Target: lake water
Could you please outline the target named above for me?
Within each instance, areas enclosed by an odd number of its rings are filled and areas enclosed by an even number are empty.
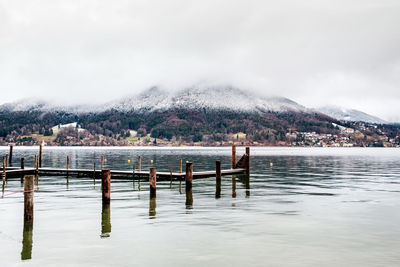
[[[111,180],[111,203],[109,213],[102,209],[100,183],[87,178],[69,178],[67,186],[66,177],[40,177],[34,195],[34,221],[32,231],[23,230],[23,193],[9,194],[22,189],[20,179],[9,179],[4,191],[5,198],[0,198],[0,266],[227,266],[400,266],[400,150],[384,148],[251,148],[251,167],[250,188],[246,188],[244,177],[236,177],[236,197],[232,196],[232,176],[222,177],[222,193],[220,198],[215,198],[215,177],[193,181],[193,206],[189,209],[185,204],[184,182],[181,195],[178,182],[174,182],[171,190],[168,182],[157,182],[157,203],[150,203],[148,182],[142,182],[138,192],[138,182]],[[151,159],[159,171],[173,169],[178,170],[179,159],[194,161],[194,171],[215,169],[215,160],[221,160],[223,168],[229,168],[231,163],[231,148],[57,148],[45,147],[43,165],[47,167],[65,167],[66,155],[71,157],[70,167],[92,168],[95,160],[99,167],[101,154],[106,157],[105,167],[115,169],[131,169],[139,154],[143,159],[143,169],[149,168]],[[39,149],[14,147],[14,165],[19,165],[19,157],[25,157],[25,166],[33,166],[34,155]],[[0,151],[2,156],[9,151],[4,146]],[[238,148],[238,157],[244,153],[244,148]]]

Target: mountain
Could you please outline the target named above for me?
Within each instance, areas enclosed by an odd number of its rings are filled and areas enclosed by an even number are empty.
[[[358,122],[365,122],[379,124],[387,124],[388,122],[384,120],[358,110],[352,109],[348,109],[337,106],[326,106],[317,109],[318,111],[327,115],[333,118],[340,120]]]
[[[194,87],[177,91],[169,91],[163,90],[157,87],[154,87],[139,94],[119,100],[111,102],[106,105],[107,109],[115,109],[121,111],[129,111],[146,112],[163,111],[173,109],[201,109],[224,110],[247,112],[286,112],[290,111],[297,112],[308,112],[306,108],[286,98],[280,97],[265,97],[258,94],[246,92],[237,88],[229,87]]]

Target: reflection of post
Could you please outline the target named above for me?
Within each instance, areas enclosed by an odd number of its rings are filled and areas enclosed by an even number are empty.
[[[24,220],[23,233],[22,247],[21,256],[21,260],[27,260],[32,258],[32,254],[33,234],[33,221],[31,220]]]
[[[150,218],[154,218],[156,215],[156,198],[154,197],[155,198],[150,198],[149,203],[149,214]]]
[[[187,162],[186,165],[185,185],[186,197],[186,204],[187,208],[191,208],[193,204],[192,184],[193,180],[193,163],[189,162]]]
[[[236,147],[234,144],[232,147],[232,169],[234,169],[236,165]]]
[[[107,203],[103,202],[102,205],[102,212],[101,231],[101,238],[105,238],[110,236],[111,230],[111,220],[110,203]]]
[[[103,170],[101,171],[102,183],[102,202],[105,203],[110,203],[110,185],[111,173],[109,169],[107,170]]]
[[[172,168],[170,168],[170,190],[172,187]]]
[[[235,175],[232,175],[232,198],[236,198],[236,179]]]
[[[246,176],[245,179],[246,197],[249,197],[250,195],[250,181],[249,176]]]
[[[216,161],[216,191],[215,196],[216,198],[220,198],[221,194],[221,161]]]

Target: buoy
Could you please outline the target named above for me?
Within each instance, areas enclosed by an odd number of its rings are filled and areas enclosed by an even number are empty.
[[[270,162],[270,167],[273,167],[273,162]]]

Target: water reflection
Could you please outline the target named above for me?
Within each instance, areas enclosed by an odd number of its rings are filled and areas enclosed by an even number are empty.
[[[232,198],[236,198],[236,176],[234,175],[232,175]]]
[[[22,249],[21,256],[21,260],[27,260],[32,258],[33,237],[33,220],[24,220],[23,232]]]
[[[102,208],[102,212],[101,231],[101,238],[106,238],[110,237],[111,229],[111,217],[110,204],[108,203],[104,203],[103,201]]]
[[[192,209],[193,207],[193,197],[192,188],[189,189],[191,190],[187,190],[186,193],[186,200],[185,205],[186,203],[186,209]]]
[[[154,219],[156,215],[156,198],[150,198],[149,203],[149,217],[150,219]]]

